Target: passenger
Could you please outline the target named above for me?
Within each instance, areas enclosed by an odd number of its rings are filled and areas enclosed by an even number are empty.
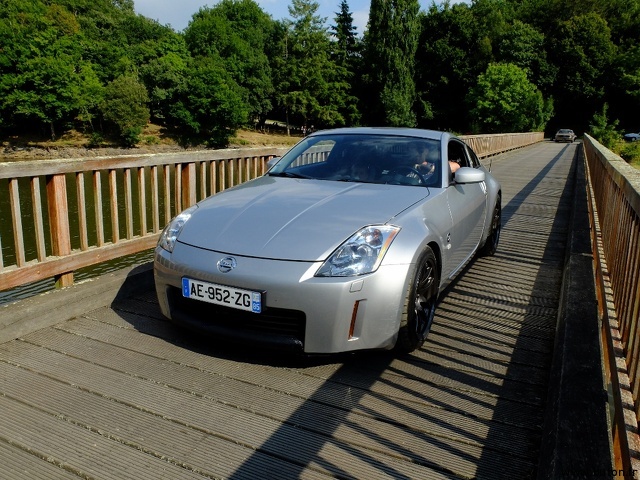
[[[352,180],[363,182],[370,182],[374,180],[374,176],[368,163],[365,160],[361,159],[352,164],[350,174]]]

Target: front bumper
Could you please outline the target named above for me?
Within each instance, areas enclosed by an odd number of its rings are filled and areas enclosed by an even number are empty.
[[[282,261],[236,256],[237,267],[228,273],[220,273],[216,266],[219,260],[230,255],[192,247],[178,243],[171,254],[160,248],[156,248],[154,266],[156,289],[162,313],[175,322],[215,336],[280,348],[301,350],[306,353],[333,353],[364,349],[389,349],[395,345],[411,264],[383,265],[374,273],[358,277],[338,278],[318,278],[313,276],[322,263],[315,262]],[[225,308],[214,307],[201,301],[181,299],[181,283],[184,276],[199,280],[256,291],[265,291],[262,314],[257,314]]]

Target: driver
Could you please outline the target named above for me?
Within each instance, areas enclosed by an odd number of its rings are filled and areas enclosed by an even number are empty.
[[[435,174],[436,170],[436,163],[432,161],[433,155],[429,148],[428,143],[421,143],[416,146],[414,155],[416,156],[413,158],[418,160],[414,164],[414,168],[426,179]]]

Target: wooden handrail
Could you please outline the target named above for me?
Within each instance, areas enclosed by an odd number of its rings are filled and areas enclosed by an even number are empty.
[[[73,272],[81,268],[153,248],[161,230],[177,213],[200,200],[225,189],[264,174],[269,159],[286,153],[287,148],[265,147],[261,148],[227,149],[165,154],[10,162],[0,163],[0,215],[13,226],[12,244],[8,242],[9,238],[0,236],[0,291],[49,278],[55,278],[58,287],[73,284]],[[541,131],[532,133],[462,136],[481,158],[544,140]],[[41,196],[41,184],[46,186],[46,196]],[[27,238],[36,240],[33,246]]]
[[[626,472],[640,472],[640,439],[638,432],[640,381],[640,173],[623,160],[586,134],[583,142],[587,169],[589,202],[595,278],[599,314],[602,321],[601,331],[605,379],[610,395],[610,405],[612,412],[612,437],[616,470]]]

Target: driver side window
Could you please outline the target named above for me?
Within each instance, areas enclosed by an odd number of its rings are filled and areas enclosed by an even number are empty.
[[[453,140],[449,142],[448,149],[448,160],[458,164],[462,167],[468,167],[469,163],[464,146],[461,142],[453,141]]]

